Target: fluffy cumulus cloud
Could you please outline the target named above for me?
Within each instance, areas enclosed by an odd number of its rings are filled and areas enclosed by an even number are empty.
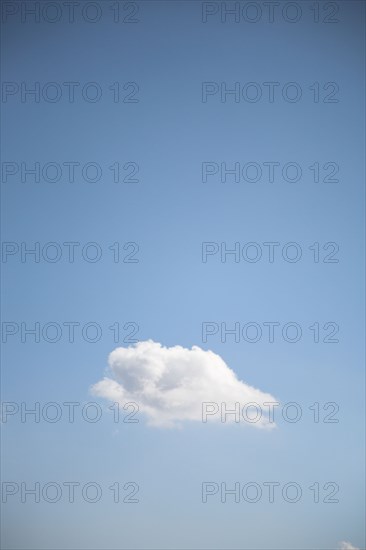
[[[239,380],[236,375],[226,364],[220,356],[210,351],[206,351],[196,346],[189,349],[177,345],[169,348],[150,340],[135,344],[127,348],[119,347],[109,355],[109,364],[108,375],[91,388],[93,394],[118,403],[134,402],[138,404],[139,410],[147,419],[149,425],[164,427],[175,427],[183,421],[202,421],[202,403],[217,403],[219,410],[208,417],[208,422],[221,421],[221,403],[225,403],[227,410],[234,408],[235,403],[240,403],[240,422],[243,422],[243,406],[254,402],[261,408],[247,408],[248,417],[253,418],[258,417],[258,421],[247,424],[258,427],[273,427],[274,423],[269,421],[268,414],[270,407],[264,403],[277,401],[274,397]],[[227,422],[236,420],[234,415],[227,415]],[[212,406],[207,408],[211,411],[216,407]]]
[[[339,544],[339,550],[358,550],[360,549],[354,546],[349,542],[343,541],[342,540]]]

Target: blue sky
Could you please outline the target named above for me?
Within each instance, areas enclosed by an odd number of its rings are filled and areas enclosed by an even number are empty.
[[[20,413],[9,416],[3,427],[2,480],[18,484],[19,492],[3,503],[3,547],[9,549],[129,549],[337,549],[343,541],[356,548],[364,548],[364,63],[364,2],[319,3],[319,23],[308,2],[296,2],[296,9],[280,1],[271,24],[265,2],[255,2],[263,14],[255,24],[232,16],[221,22],[224,3],[144,1],[120,5],[121,22],[113,22],[112,1],[96,2],[100,20],[94,23],[84,20],[94,13],[75,8],[75,23],[69,23],[65,5],[56,2],[61,20],[51,24],[52,9],[36,23],[29,14],[22,23],[23,2],[3,3],[2,64],[3,93],[2,208],[3,272],[3,303],[2,401],[28,404],[54,402],[98,403],[103,413],[100,423],[89,423],[77,413],[75,422],[21,421]],[[282,404],[295,401],[303,410],[302,420],[294,424],[279,418],[276,429],[269,430],[247,425],[182,419],[179,427],[152,426],[146,413],[137,413],[138,423],[114,423],[109,400],[90,391],[106,374],[109,354],[139,325],[135,339],[191,349],[194,345],[219,355],[240,381],[274,397]],[[279,496],[272,504],[263,496],[258,503],[220,501],[220,492],[201,502],[203,482],[234,484],[296,482],[304,491],[299,502],[289,503]],[[71,504],[64,494],[58,503],[21,501],[21,483],[52,482],[98,483],[104,492],[98,503],[85,502],[79,494]],[[259,182],[220,180],[220,172],[202,181],[202,166],[206,162],[232,166],[256,162],[263,171]],[[220,332],[202,341],[202,323],[226,323],[227,328],[256,322],[264,331],[257,344],[228,336],[224,343]],[[202,262],[202,246],[206,241],[228,249],[255,242],[264,255],[255,263],[214,254]],[[62,255],[58,263],[21,256],[22,243],[29,248],[56,242]],[[254,82],[264,95],[258,102],[219,96],[222,86],[232,89],[238,81],[241,91]],[[114,503],[109,485],[139,483],[138,503]],[[336,402],[338,423],[313,422],[309,405]],[[281,338],[282,327],[291,321],[302,328],[302,339],[292,344]],[[288,242],[296,242],[303,254],[298,263],[284,261],[281,251]],[[288,162],[299,165],[303,176],[294,184],[283,179],[282,169]],[[281,90],[292,81],[303,94],[297,103],[284,100]],[[339,485],[338,503],[323,503],[324,485],[330,482]],[[95,344],[84,340],[82,330],[88,322],[100,328],[101,336]],[[92,162],[103,172],[98,182],[86,181],[81,168]],[[50,343],[42,332],[48,322],[63,328],[59,341]],[[41,171],[50,162],[63,167],[59,181],[51,182]],[[38,344],[31,335],[21,342],[23,322],[28,328],[39,322],[41,334]],[[272,344],[266,339],[265,322],[278,322],[281,329]],[[21,83],[30,88],[39,82],[40,102],[30,95],[22,102]],[[327,242],[339,245],[335,263],[324,262]],[[215,82],[219,91],[202,102],[202,85]],[[267,261],[265,242],[280,243],[273,263]],[[280,163],[273,183],[268,182],[265,162]],[[337,343],[323,342],[330,330],[326,323],[338,325]],[[93,81],[85,93],[102,90],[100,101],[87,101],[81,91]],[[23,171],[38,162],[41,172],[39,183]],[[338,166],[337,182],[322,181],[331,171],[327,162]],[[320,483],[322,502],[315,503],[309,485]],[[64,82],[75,82],[75,102],[70,102]],[[337,83],[336,102],[323,102],[332,89],[327,83]],[[122,182],[131,169],[138,164],[137,182]],[[75,242],[75,261],[70,263],[65,242]],[[115,183],[110,166],[120,163],[121,182]],[[76,322],[74,343],[69,341],[66,323]],[[315,344],[310,326],[319,323],[321,341]],[[75,162],[75,182],[70,182],[66,163]],[[200,406],[196,387],[183,394]],[[309,166],[320,165],[320,182],[315,182]],[[276,82],[274,101],[269,101],[267,82]],[[109,327],[118,323],[121,331],[118,343]],[[102,255],[97,263],[85,260],[97,249]],[[55,90],[62,90],[59,102],[44,100],[50,97]],[[320,243],[320,262],[314,262],[314,243]],[[119,82],[122,101],[114,102],[115,84]],[[135,88],[138,102],[122,102]],[[219,9],[203,23],[202,10],[214,10]],[[320,102],[314,102],[314,85],[319,82]],[[238,2],[240,9],[255,10],[245,2]],[[135,24],[121,21],[125,16],[138,19]],[[182,364],[172,359],[172,374]],[[154,372],[147,356],[147,376]],[[128,400],[139,399],[133,387]],[[301,13],[295,24],[285,20]],[[114,261],[117,242],[121,261]],[[184,389],[190,380],[177,379]]]

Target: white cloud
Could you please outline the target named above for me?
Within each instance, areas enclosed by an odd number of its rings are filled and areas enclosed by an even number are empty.
[[[240,410],[245,403],[254,402],[261,406],[263,414],[257,423],[249,424],[258,427],[274,427],[273,423],[268,422],[268,406],[263,405],[264,402],[277,402],[274,397],[240,381],[219,355],[195,346],[189,349],[177,345],[169,348],[150,340],[135,344],[127,348],[118,347],[109,356],[109,375],[90,388],[93,394],[118,403],[134,402],[138,404],[140,412],[147,417],[148,424],[163,427],[173,427],[186,420],[202,421],[202,403],[205,402],[226,403],[227,409],[234,407],[235,402],[240,402]],[[209,421],[220,421],[221,417],[219,413],[209,417]],[[234,415],[227,415],[227,422],[234,421]],[[240,421],[243,422],[243,418],[240,414]]]
[[[360,549],[354,546],[349,542],[343,541],[342,540],[339,544],[339,550],[360,550]]]

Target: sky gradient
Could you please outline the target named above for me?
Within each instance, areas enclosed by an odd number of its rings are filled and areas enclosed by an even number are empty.
[[[312,549],[365,548],[364,529],[364,332],[364,121],[365,3],[360,1],[318,2],[219,2],[169,1],[79,2],[72,14],[63,2],[2,2],[2,274],[2,401],[8,403],[2,426],[2,481],[14,485],[3,486],[2,545],[4,549],[206,549]],[[242,383],[284,404],[295,402],[301,409],[301,420],[292,423],[279,412],[274,429],[199,416],[202,402],[234,402]],[[229,495],[221,502],[222,482],[228,489],[256,482],[264,493],[257,503]],[[117,423],[114,393],[94,391],[105,376],[124,389]],[[41,491],[49,481],[63,487],[62,498],[53,504]],[[46,421],[41,408],[51,401],[63,410],[59,422]],[[281,490],[289,481],[302,487],[298,502],[287,502]],[[95,401],[103,412],[100,421],[91,422],[83,406]],[[123,421],[134,409],[122,409],[126,402],[138,403],[137,422]],[[93,489],[81,491],[90,481],[102,487],[101,499],[93,503]],[[21,489],[40,483],[40,503]],[[161,343],[162,349],[148,343],[142,360],[135,341]],[[268,499],[268,482],[280,483],[274,502]],[[40,403],[40,422],[23,412]],[[74,422],[70,421],[65,403],[77,403]],[[72,503],[65,482],[79,483]],[[133,352],[118,351],[107,363],[111,351],[132,346]],[[336,502],[324,502],[337,485]],[[203,500],[203,483],[214,493]],[[173,387],[179,390],[168,401],[165,392]],[[173,425],[151,420],[175,417]],[[220,364],[222,379],[210,374]],[[324,421],[332,411],[337,422]],[[118,482],[120,503],[114,502]],[[205,351],[193,353],[192,345]]]

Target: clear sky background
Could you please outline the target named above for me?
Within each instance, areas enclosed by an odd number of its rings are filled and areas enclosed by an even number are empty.
[[[298,22],[290,23],[282,15],[286,2],[280,2],[271,24],[265,2],[257,2],[263,13],[257,23],[220,19],[222,3],[217,1],[218,11],[203,24],[201,1],[140,1],[135,23],[113,22],[112,1],[98,2],[103,15],[95,24],[84,20],[77,6],[74,23],[69,23],[64,5],[60,22],[21,20],[21,1],[17,14],[5,16],[2,25],[2,80],[19,84],[79,82],[74,103],[69,103],[64,85],[60,102],[21,100],[20,92],[3,97],[3,163],[99,163],[104,175],[95,183],[83,181],[79,171],[71,184],[65,171],[58,182],[21,180],[21,172],[2,180],[2,240],[16,243],[97,242],[104,254],[98,263],[86,262],[77,251],[74,264],[67,261],[66,248],[59,263],[22,261],[19,253],[6,257],[3,266],[2,322],[25,323],[98,323],[103,333],[98,343],[85,342],[77,329],[74,343],[69,343],[66,328],[58,343],[22,341],[20,333],[7,337],[2,356],[2,400],[15,403],[80,402],[97,401],[103,409],[102,421],[92,424],[76,415],[76,423],[22,422],[18,413],[3,424],[2,480],[28,484],[71,481],[100,483],[104,495],[95,505],[77,497],[74,502],[21,502],[20,492],[3,504],[3,547],[7,549],[337,549],[342,540],[364,549],[364,92],[364,1],[319,2],[320,22],[314,22],[313,2],[297,2],[303,13]],[[276,397],[283,404],[294,400],[302,406],[303,418],[293,425],[280,419],[274,431],[233,424],[183,422],[179,430],[150,427],[142,414],[137,424],[114,423],[107,400],[91,395],[89,388],[103,378],[110,352],[124,341],[115,343],[109,325],[138,323],[136,338],[189,348],[196,345],[219,354],[240,380]],[[258,503],[220,501],[220,493],[201,501],[201,485],[204,481],[233,483],[296,482],[304,489],[300,502],[291,504],[278,497],[272,505],[264,496]],[[219,174],[202,183],[201,163],[267,162],[298,162],[304,175],[296,184],[284,181],[279,172],[272,184],[264,175],[257,183],[220,181]],[[274,262],[221,261],[218,253],[202,263],[201,242],[239,243],[298,242],[304,254],[299,262],[285,262],[278,252]],[[303,329],[301,341],[291,344],[278,337],[270,344],[264,335],[258,343],[221,341],[219,333],[202,342],[202,323],[256,323],[296,321]],[[259,83],[264,91],[260,102],[221,100],[219,92],[202,103],[202,82]],[[315,403],[337,402],[339,423],[314,423],[308,407]],[[339,484],[338,503],[314,503],[309,488],[314,482]],[[139,503],[113,503],[110,484],[139,483]],[[115,103],[109,86],[116,82],[139,84],[137,103]],[[110,167],[114,162],[139,164],[138,183],[114,182]],[[114,243],[138,242],[137,263],[114,262],[110,247]],[[338,182],[314,182],[310,164],[338,163]],[[103,93],[99,102],[85,102],[79,91],[86,82],[97,82]],[[302,98],[297,102],[284,101],[280,90],[288,81],[301,85]],[[338,343],[324,343],[324,323],[339,324]],[[324,263],[324,243],[338,243],[337,263]],[[324,103],[323,84],[338,83],[337,102]],[[263,82],[279,82],[274,102],[269,102]],[[323,22],[335,3],[339,8],[336,24]],[[314,343],[309,326],[319,322],[322,341]],[[317,264],[309,247],[320,242],[321,256]],[[320,83],[320,101],[316,104],[310,85]],[[120,2],[121,18],[135,9]]]

